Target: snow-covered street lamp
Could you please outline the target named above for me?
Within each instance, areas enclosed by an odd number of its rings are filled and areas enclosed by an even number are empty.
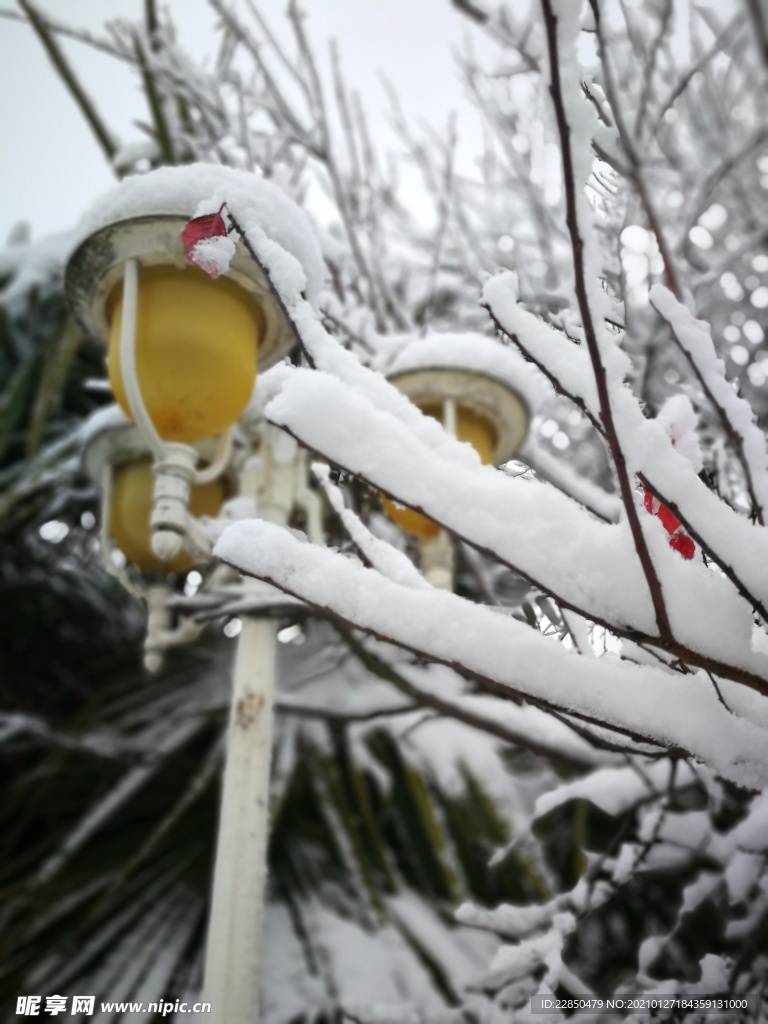
[[[316,285],[322,259],[306,216],[281,190],[253,175],[209,165],[162,169],[125,181],[91,210],[65,276],[69,304],[86,333],[108,345],[109,384],[125,415],[114,409],[105,414],[86,447],[85,468],[103,487],[102,536],[109,567],[145,599],[149,612],[147,666],[157,669],[163,647],[188,637],[194,629],[170,626],[168,575],[186,571],[196,559],[210,559],[211,543],[197,516],[216,516],[234,477],[236,494],[261,518],[285,525],[296,505],[304,509],[310,532],[317,540],[320,509],[306,486],[306,461],[294,442],[271,444],[274,427],[263,431],[263,443],[254,451],[249,435],[235,426],[253,394],[257,371],[277,363],[294,345],[294,332],[262,268],[240,234],[231,235],[220,213],[229,199],[252,231],[300,263],[310,292]],[[211,1024],[251,1024],[258,1016],[277,620],[248,616],[243,623],[236,659],[205,969],[204,996],[212,1005]],[[272,588],[249,578],[244,584],[256,604],[261,594],[267,606]],[[124,569],[110,555],[115,545],[132,565]],[[189,230],[197,221],[207,229],[191,244]]]
[[[503,349],[485,335],[436,333],[405,345],[387,369],[388,379],[424,413],[441,421],[447,433],[473,446],[483,464],[500,465],[510,460],[520,449],[528,432],[532,410],[538,405],[538,382],[517,354]],[[419,540],[423,573],[431,584],[441,589],[453,589],[453,549],[450,537],[437,523],[421,513],[382,497],[386,514],[405,531]]]

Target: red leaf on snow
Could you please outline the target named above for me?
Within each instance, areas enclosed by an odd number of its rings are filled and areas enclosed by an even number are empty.
[[[655,498],[651,492],[644,488],[644,507],[650,513],[658,516],[667,532],[671,535],[669,543],[672,548],[677,551],[687,560],[692,559],[696,550],[694,541],[682,529],[680,521],[670,510]]]
[[[669,543],[672,548],[677,551],[687,560],[692,559],[695,553],[695,543],[688,535],[680,530],[671,537]]]
[[[661,503],[658,512],[658,516],[668,533],[673,534],[677,531],[680,526],[680,521],[667,507],[662,504]]]
[[[181,234],[186,256],[194,262],[193,251],[196,245],[201,241],[216,237],[228,235],[228,231],[221,214],[227,204],[223,204],[217,213],[194,218],[187,223]]]

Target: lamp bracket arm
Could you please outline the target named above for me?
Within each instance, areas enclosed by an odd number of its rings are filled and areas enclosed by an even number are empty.
[[[195,469],[194,482],[197,485],[210,483],[219,477],[227,467],[231,459],[233,444],[233,432],[231,428],[219,435],[215,454],[210,464],[201,469]]]

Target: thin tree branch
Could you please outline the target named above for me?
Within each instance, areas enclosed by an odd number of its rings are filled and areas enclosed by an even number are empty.
[[[572,247],[575,290],[586,341],[594,371],[600,407],[600,414],[615,467],[621,495],[637,554],[646,578],[654,609],[659,635],[666,642],[671,640],[672,632],[660,581],[654,567],[639,518],[634,496],[634,490],[614,422],[606,373],[603,365],[588,295],[583,254],[584,248],[578,221],[575,175],[571,150],[571,131],[567,119],[561,87],[557,33],[557,20],[550,0],[541,0],[545,26],[550,66],[550,92],[553,102],[560,144],[566,204],[566,220]],[[591,0],[596,20],[600,18],[596,0]]]

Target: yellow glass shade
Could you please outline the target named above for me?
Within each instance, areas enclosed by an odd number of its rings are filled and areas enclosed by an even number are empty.
[[[264,318],[256,300],[243,288],[227,278],[212,279],[198,268],[153,267],[140,269],[138,296],[136,347],[137,374],[145,406],[160,436],[169,441],[197,441],[224,431],[239,417],[251,397],[257,370],[257,351]],[[110,311],[108,370],[111,387],[120,406],[130,416],[122,375],[120,355],[120,336],[122,317],[122,285],[113,294]]]
[[[150,521],[153,493],[153,477],[151,460],[144,459],[119,466],[114,472],[110,522],[109,526],[112,539],[128,561],[147,573],[186,572],[194,563],[193,557],[185,550],[171,560],[163,561],[154,555],[151,545]],[[224,484],[218,479],[213,482],[192,487],[190,501],[190,512],[196,516],[217,516],[225,499]]]
[[[484,465],[492,463],[496,444],[496,433],[490,421],[459,405],[456,414],[456,436],[458,440],[471,444],[475,449]],[[390,499],[382,495],[381,500],[387,516],[408,534],[423,540],[433,539],[439,533],[440,527],[429,518],[411,509],[399,507]],[[420,404],[421,411],[430,416],[443,421],[443,406],[441,402]]]

